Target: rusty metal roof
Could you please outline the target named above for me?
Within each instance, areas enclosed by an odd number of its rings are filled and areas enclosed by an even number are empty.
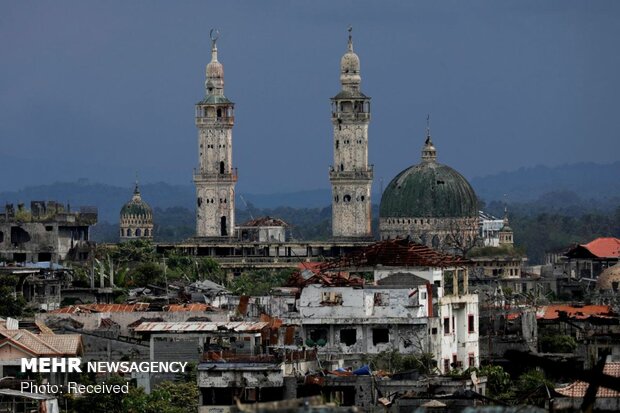
[[[144,322],[134,329],[135,332],[161,332],[180,333],[203,332],[240,332],[247,333],[260,332],[265,328],[269,327],[269,322]]]

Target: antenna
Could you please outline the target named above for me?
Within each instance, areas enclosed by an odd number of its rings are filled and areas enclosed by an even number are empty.
[[[254,220],[254,217],[250,209],[248,204],[244,198],[243,195],[239,194],[239,198],[241,199],[245,206],[248,211],[249,214],[251,219]]]

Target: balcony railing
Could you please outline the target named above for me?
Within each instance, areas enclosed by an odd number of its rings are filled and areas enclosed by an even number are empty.
[[[196,116],[196,124],[199,125],[210,124],[233,125],[234,123],[234,116],[218,117],[214,117]]]
[[[330,168],[329,173],[330,179],[341,179],[345,180],[350,179],[361,179],[372,180],[373,176],[373,165],[370,166],[364,170],[343,170],[343,171],[335,169],[332,165]]]
[[[230,173],[220,173],[208,171],[203,172],[194,167],[193,174],[194,181],[212,181],[233,182],[237,182],[238,178],[238,173],[237,168],[232,168]]]

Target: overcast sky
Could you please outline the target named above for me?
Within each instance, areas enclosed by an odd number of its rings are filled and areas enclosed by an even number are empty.
[[[375,164],[375,187],[419,160],[428,112],[439,161],[450,165],[469,178],[541,164],[550,166],[585,161],[604,163],[619,160],[620,102],[620,1],[334,1],[79,1],[0,1],[0,155],[5,165],[27,165],[0,180],[0,189],[12,189],[12,183],[47,183],[84,177],[97,182],[129,185],[137,172],[142,182],[191,183],[192,168],[197,166],[197,134],[194,122],[194,104],[204,97],[204,69],[210,58],[209,28],[220,29],[219,57],[225,68],[225,95],[236,103],[236,124],[233,131],[233,161],[239,169],[238,191],[264,193],[329,187],[328,168],[332,161],[332,133],[329,98],[339,92],[339,60],[346,49],[348,25],[353,25],[354,47],[361,60],[363,92],[372,97],[372,119],[370,129],[370,162]]]

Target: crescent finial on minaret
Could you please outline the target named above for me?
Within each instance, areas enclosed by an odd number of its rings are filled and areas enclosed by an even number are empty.
[[[212,28],[210,31],[209,36],[211,40],[213,49],[215,46],[216,48],[216,43],[219,37],[219,30],[215,29]]]
[[[350,25],[347,30],[349,34],[348,37],[348,49],[352,51],[353,50],[352,41],[352,29],[353,29],[351,25]]]

